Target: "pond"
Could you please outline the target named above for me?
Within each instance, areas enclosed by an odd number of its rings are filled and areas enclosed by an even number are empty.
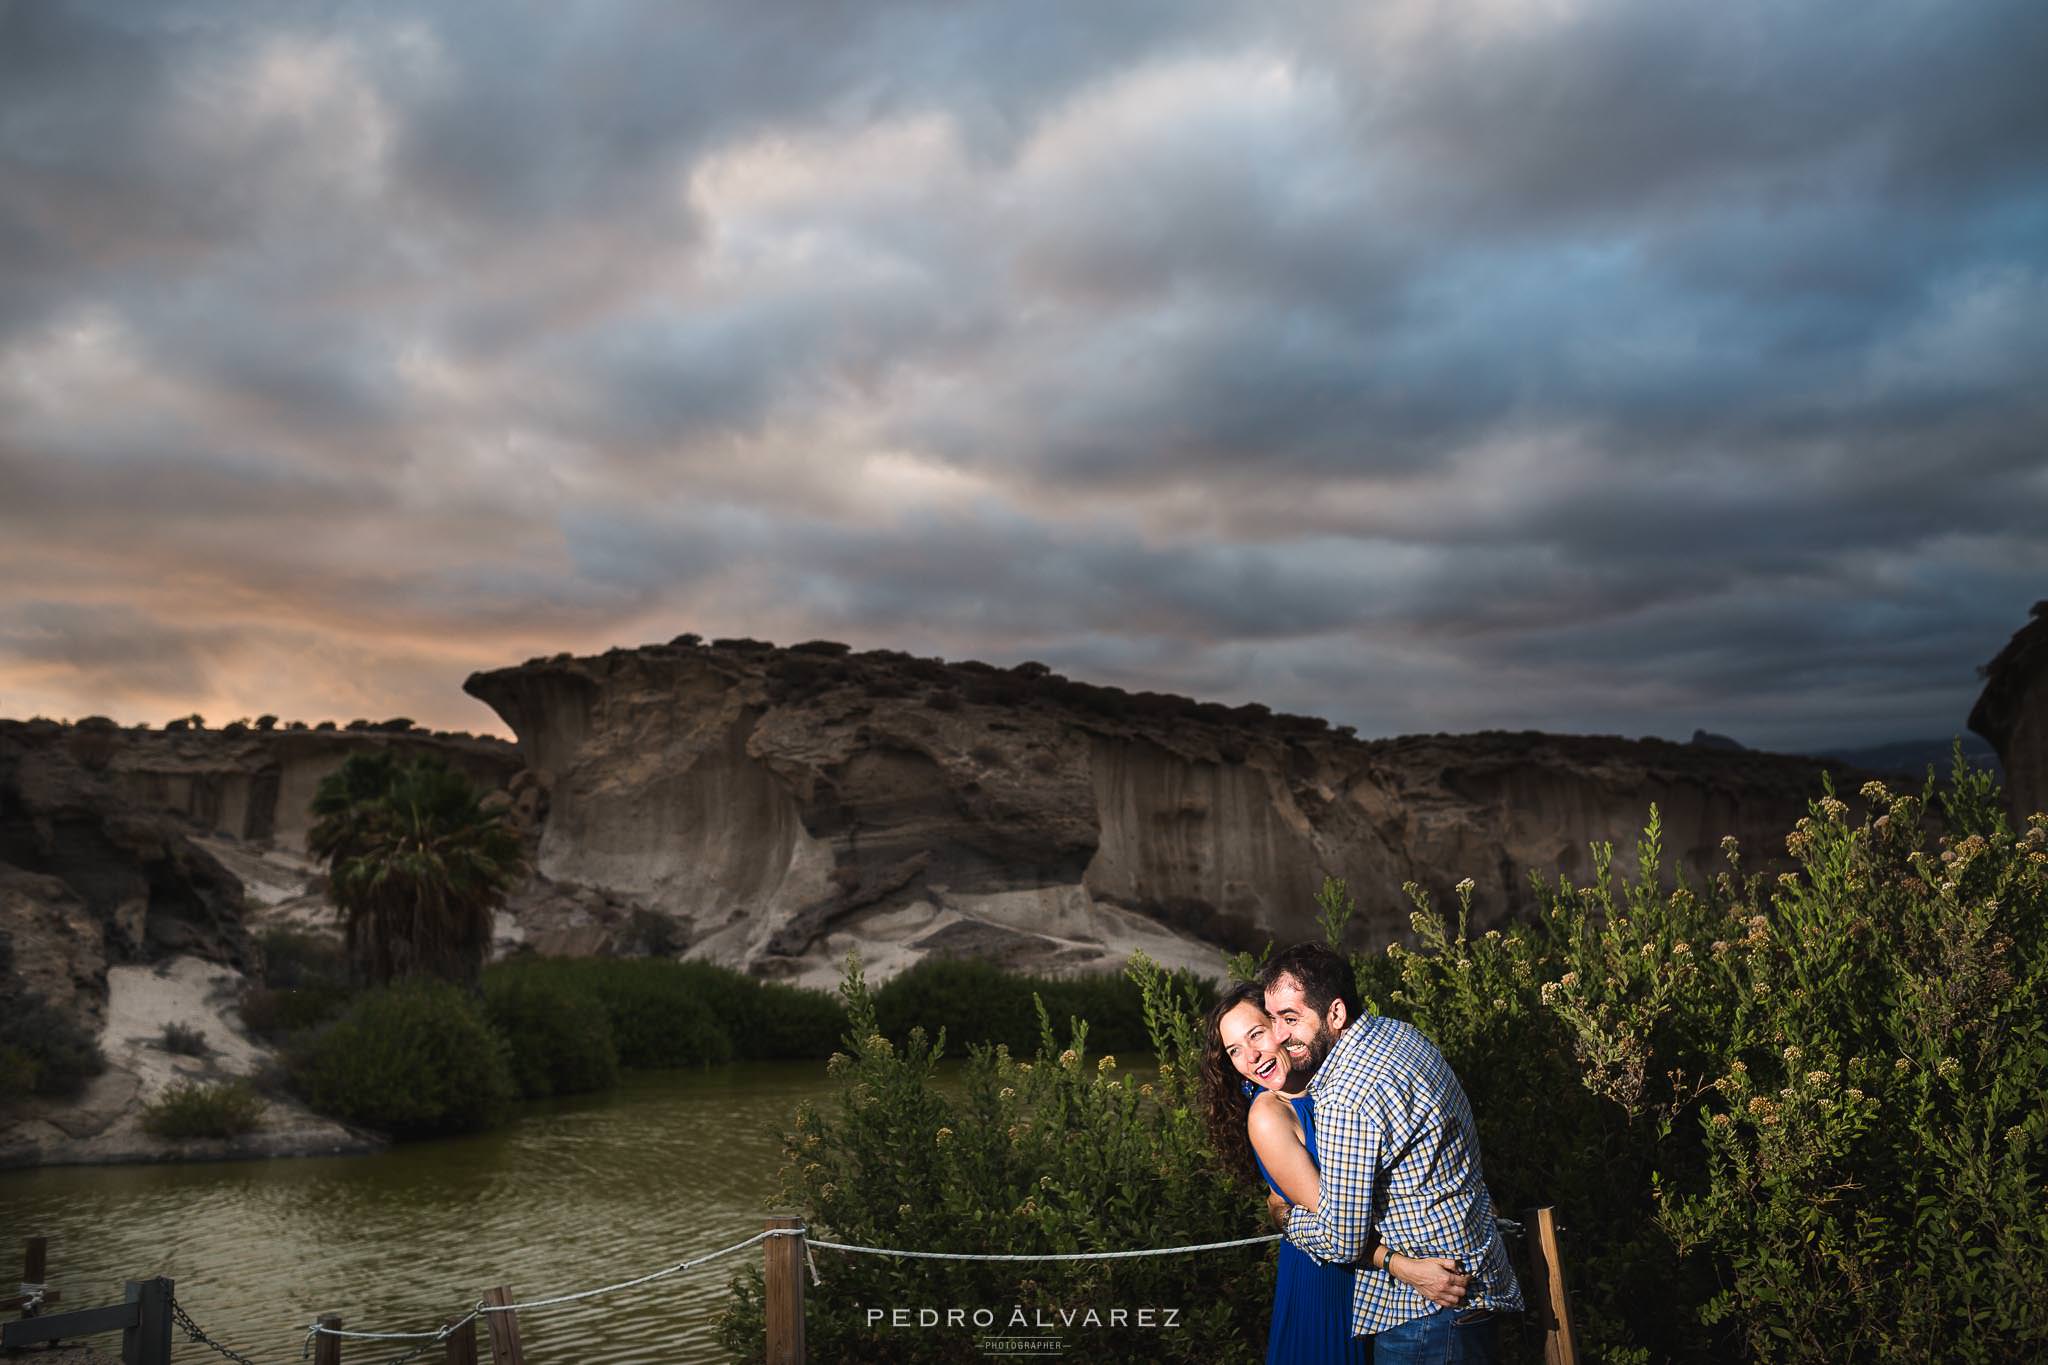
[[[351,1330],[424,1330],[464,1310],[495,1284],[527,1300],[614,1283],[731,1244],[758,1232],[775,1193],[781,1134],[804,1099],[823,1100],[833,1091],[821,1061],[746,1064],[701,1071],[634,1074],[609,1094],[529,1105],[509,1127],[481,1136],[401,1146],[376,1156],[179,1165],[53,1168],[0,1174],[0,1273],[13,1274],[23,1236],[49,1237],[50,1281],[77,1308],[120,1299],[123,1279],[171,1275],[181,1303],[210,1334],[263,1363],[299,1360],[306,1327],[319,1312],[337,1312]],[[641,1289],[521,1317],[529,1358],[537,1362],[712,1362],[726,1360],[713,1335],[730,1276],[763,1255],[757,1247]],[[383,1361],[396,1352],[350,1342],[345,1361]],[[219,1359],[197,1345],[180,1344],[177,1360]]]

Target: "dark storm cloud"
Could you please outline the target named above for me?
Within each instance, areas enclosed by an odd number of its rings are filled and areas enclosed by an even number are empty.
[[[1506,725],[1680,734],[1703,727],[1804,747],[1953,729],[1987,658],[2043,590],[2048,358],[2048,16],[2035,4],[1527,4],[975,6],[904,2],[799,6],[0,5],[0,565],[15,588],[0,639],[6,709],[102,710],[127,697],[231,710],[376,710],[380,677],[411,715],[473,723],[453,684],[466,667],[695,629],[1044,661],[1077,674],[1325,713],[1372,731]]]

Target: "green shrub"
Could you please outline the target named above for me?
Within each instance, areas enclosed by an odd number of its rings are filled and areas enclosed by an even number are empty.
[[[703,962],[631,958],[525,959],[493,966],[486,977],[515,972],[554,983],[598,1001],[608,1013],[620,1063],[633,1068],[660,1068],[744,1059],[828,1057],[845,1027],[845,1017],[838,1001],[825,993],[760,981],[730,969]]]
[[[967,1064],[964,1094],[933,1083],[940,1049],[918,1028],[900,1045],[888,1041],[856,964],[845,983],[851,1052],[831,1059],[840,1095],[827,1110],[801,1109],[787,1141],[783,1198],[836,1239],[873,1246],[969,1252],[1049,1253],[1165,1246],[1258,1235],[1265,1215],[1258,1192],[1216,1172],[1195,1103],[1199,1034],[1195,1004],[1166,973],[1140,959],[1133,968],[1151,1005],[1145,1048],[1161,1057],[1160,1080],[1140,1085],[1117,1074],[1112,1057],[1089,1059],[1085,1024],[1063,1046],[1042,1016],[1031,1062],[1014,1062],[1007,1048],[976,1048]],[[971,1330],[893,1330],[868,1318],[875,1305],[1021,1307],[1026,1314],[1111,1305],[1165,1305],[1181,1310],[1176,1329],[1089,1328],[1078,1358],[1113,1361],[1207,1361],[1257,1358],[1265,1339],[1274,1273],[1271,1246],[1176,1257],[1017,1266],[836,1256],[820,1285],[806,1286],[806,1346],[819,1360],[946,1362],[972,1357]],[[763,1339],[761,1272],[751,1267],[735,1277],[720,1339],[737,1360],[761,1360]]]
[[[736,1056],[747,1061],[830,1057],[845,1032],[846,1017],[840,1001],[826,992],[761,981],[731,969],[698,960],[662,964],[680,975],[726,1026]]]
[[[165,1051],[177,1055],[200,1057],[208,1055],[210,1049],[203,1031],[196,1027],[172,1021],[164,1025],[161,1042]]]
[[[1605,1360],[2028,1360],[2048,1354],[2048,1115],[2048,819],[2017,835],[2007,825],[1989,778],[1961,768],[1940,796],[1942,837],[1933,838],[1925,812],[1937,789],[1904,798],[1868,783],[1861,821],[1829,790],[1786,840],[1799,869],[1769,882],[1745,874],[1731,839],[1726,870],[1701,887],[1660,883],[1661,829],[1653,807],[1632,884],[1612,872],[1612,849],[1597,848],[1592,885],[1548,888],[1540,923],[1472,938],[1417,896],[1419,947],[1357,964],[1368,1007],[1412,1020],[1440,1045],[1463,1081],[1478,1119],[1489,1183],[1506,1210],[1555,1202],[1573,1231],[1569,1253],[1583,1349]]]
[[[277,1045],[330,1022],[343,1014],[355,997],[342,944],[332,936],[292,927],[276,926],[257,934],[262,964],[261,983],[247,987],[241,995],[240,1010],[244,1026],[256,1037]]]
[[[598,1002],[607,1013],[620,1065],[633,1068],[658,1069],[725,1062],[733,1057],[733,1041],[720,1018],[678,963],[649,959],[566,959],[532,964],[534,970],[546,972]]]
[[[277,926],[265,930],[256,936],[263,966],[262,984],[269,988],[290,989],[311,985],[345,985],[349,979],[343,945],[333,936],[291,927]]]
[[[881,985],[873,994],[879,1028],[889,1038],[902,1039],[919,1026],[934,1038],[942,1027],[953,1045],[1003,1044],[1022,1054],[1036,1047],[1039,1031],[1036,998],[1043,1000],[1047,1013],[1063,1026],[1073,1019],[1087,1020],[1091,1039],[1110,1052],[1137,1052],[1149,1046],[1139,987],[1124,975],[1095,973],[1066,979],[1011,973],[986,962],[927,959]],[[1200,1010],[1215,1000],[1213,983],[1185,974],[1176,980],[1179,988],[1192,994]]]
[[[505,1041],[514,1082],[521,1097],[533,1098],[599,1091],[616,1084],[620,1065],[608,1014],[596,999],[533,970],[516,968],[487,970],[484,981],[484,1002],[492,1026]]]
[[[287,988],[256,986],[245,989],[240,999],[239,1008],[244,1025],[254,1035],[271,1043],[285,1042],[297,1035],[330,1022],[346,1011],[356,994],[351,988],[339,984],[317,983]]]
[[[411,978],[363,993],[342,1017],[312,1036],[293,1052],[291,1067],[295,1084],[317,1112],[407,1138],[482,1129],[501,1119],[515,1090],[503,1042],[492,1030],[477,999],[460,988],[430,978]]]
[[[236,1137],[260,1127],[264,1106],[263,1098],[245,1082],[235,1081],[212,1084],[180,1082],[145,1106],[142,1120],[144,1128],[154,1136],[169,1140]]]
[[[0,1014],[0,1101],[26,1094],[67,1097],[77,1094],[88,1081],[105,1070],[105,1059],[93,1035],[69,1014],[52,1006],[38,993],[28,992],[18,995]]]

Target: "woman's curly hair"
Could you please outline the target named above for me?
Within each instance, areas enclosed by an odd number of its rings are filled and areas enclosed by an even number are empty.
[[[1264,1011],[1264,990],[1255,982],[1239,982],[1226,989],[1207,1015],[1199,1074],[1201,1105],[1211,1142],[1223,1165],[1232,1175],[1255,1183],[1259,1178],[1248,1136],[1248,1117],[1252,1097],[1245,1095],[1244,1079],[1225,1054],[1219,1032],[1221,1019],[1239,1004],[1250,1003]]]

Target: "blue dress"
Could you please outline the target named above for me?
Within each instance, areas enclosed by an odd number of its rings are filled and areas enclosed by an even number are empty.
[[[1273,1307],[1266,1357],[1267,1365],[1371,1365],[1371,1339],[1351,1335],[1354,1272],[1350,1267],[1320,1262],[1292,1242],[1283,1240],[1280,1246]],[[1289,1100],[1303,1128],[1308,1156],[1319,1165],[1311,1097],[1304,1095]],[[1272,1189],[1286,1198],[1259,1161],[1260,1172]]]

